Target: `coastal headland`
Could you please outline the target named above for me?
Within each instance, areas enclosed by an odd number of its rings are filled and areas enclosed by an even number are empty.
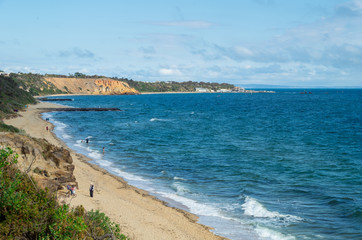
[[[4,120],[5,123],[16,127],[25,130],[26,133],[35,138],[44,138],[50,143],[58,147],[69,151],[74,167],[74,174],[78,186],[77,190],[77,196],[73,198],[69,197],[61,200],[73,206],[82,205],[88,210],[99,210],[105,213],[114,221],[120,225],[121,232],[127,235],[132,239],[221,239],[225,239],[214,234],[209,227],[197,223],[198,217],[185,211],[167,206],[167,203],[159,200],[145,191],[132,186],[128,184],[121,178],[110,174],[105,170],[91,164],[91,160],[83,155],[77,153],[70,149],[52,133],[53,126],[48,122],[41,118],[41,113],[53,108],[62,108],[63,106],[47,102],[41,102],[34,105],[29,105],[25,112],[21,112],[19,116],[15,118]],[[92,182],[95,186],[94,198],[89,197],[89,187]]]

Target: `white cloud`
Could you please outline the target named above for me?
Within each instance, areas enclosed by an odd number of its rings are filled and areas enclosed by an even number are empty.
[[[182,75],[180,71],[181,70],[176,69],[166,68],[161,68],[159,71],[160,74],[163,75]]]

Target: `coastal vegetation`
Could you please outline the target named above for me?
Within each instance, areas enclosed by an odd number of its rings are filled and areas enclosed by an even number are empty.
[[[105,214],[98,211],[87,211],[81,206],[72,209],[66,204],[62,205],[57,202],[56,193],[49,192],[48,190],[37,187],[36,182],[25,172],[21,172],[16,168],[16,164],[18,156],[10,148],[0,149],[0,239],[108,239],[128,239],[125,235],[121,234],[119,226],[110,220]]]
[[[0,131],[15,132],[19,132],[19,130],[11,126],[6,125],[1,120],[7,116],[14,115],[16,111],[25,108],[27,104],[35,103],[36,102],[34,98],[31,93],[21,89],[17,82],[13,78],[5,76],[0,76]]]
[[[45,74],[45,75],[29,73],[12,73],[8,76],[15,81],[20,87],[34,96],[40,95],[61,94],[71,93],[69,87],[64,85],[56,87],[49,79],[50,78],[86,79],[110,79],[126,83],[132,88],[133,88],[139,92],[194,92],[196,88],[203,88],[208,89],[211,91],[216,91],[222,89],[232,89],[236,87],[232,84],[222,83],[198,82],[189,81],[179,82],[172,81],[164,82],[163,81],[149,82],[137,81],[132,79],[113,77],[110,78],[105,76],[97,75],[88,75],[78,72],[66,75],[54,74]]]
[[[225,83],[221,83],[197,82],[190,81],[182,82],[168,81],[170,82],[163,82],[159,81],[155,82],[148,82],[136,81],[131,79],[123,78],[112,78],[121,81],[128,83],[130,87],[134,88],[140,92],[194,92],[196,88],[203,88],[215,91],[222,89],[232,89],[236,86],[229,84]]]
[[[86,211],[83,206],[78,206],[70,209],[69,205],[59,203],[56,191],[41,187],[28,171],[22,172],[17,167],[18,156],[13,149],[5,146],[0,149],[0,239],[130,239],[121,233],[119,225],[113,222],[103,213],[94,210]],[[0,132],[5,132],[22,133],[22,131],[12,126],[7,125],[3,123],[2,119],[15,116],[17,112],[36,102],[33,95],[57,93],[61,93],[54,86],[43,80],[41,75],[33,74],[11,74],[8,76],[0,75]],[[54,159],[54,156],[44,150],[41,155]],[[23,136],[26,139],[31,137]],[[27,151],[25,147],[22,151]],[[17,133],[16,136],[22,136]],[[43,148],[49,148],[48,145]]]
[[[43,75],[39,74],[27,73],[11,73],[10,72],[9,77],[19,85],[19,87],[25,90],[31,94],[33,96],[44,95],[59,94],[66,93],[68,92],[57,88],[54,84],[46,80]]]

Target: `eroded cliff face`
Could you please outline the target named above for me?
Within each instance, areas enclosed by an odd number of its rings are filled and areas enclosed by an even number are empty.
[[[139,92],[133,88],[129,87],[128,83],[107,78],[101,78],[97,79],[91,78],[67,78],[45,77],[46,81],[50,82],[56,86],[59,89],[63,91],[67,91],[74,94],[84,94],[107,95],[130,95],[139,94]]]
[[[67,185],[78,187],[75,176],[73,175],[74,167],[72,158],[68,150],[57,147],[49,143],[44,139],[36,139],[21,135],[12,133],[6,133],[0,132],[0,148],[4,148],[8,147],[12,148],[14,152],[18,154],[18,161],[17,165],[20,171],[26,172],[35,179],[40,187],[43,188],[47,187],[51,191],[60,191],[65,194]]]
[[[139,92],[132,88],[130,88],[128,84],[124,82],[108,79],[98,79],[94,80],[94,82],[98,87],[98,94],[139,94]]]

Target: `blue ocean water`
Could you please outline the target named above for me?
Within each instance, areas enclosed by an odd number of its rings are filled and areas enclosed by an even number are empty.
[[[50,117],[50,121],[56,125],[55,133],[73,149],[92,158],[94,163],[125,179],[131,184],[146,190],[172,205],[197,214],[200,218],[200,223],[213,227],[215,233],[233,239],[362,239],[362,90],[313,89],[311,94],[301,94],[299,89],[277,90],[276,94],[163,94],[128,96],[71,96],[75,101],[59,103],[77,107],[119,107],[122,112],[69,112],[45,113],[43,117]],[[81,141],[88,137],[88,144]],[[101,153],[105,146],[105,155]]]

